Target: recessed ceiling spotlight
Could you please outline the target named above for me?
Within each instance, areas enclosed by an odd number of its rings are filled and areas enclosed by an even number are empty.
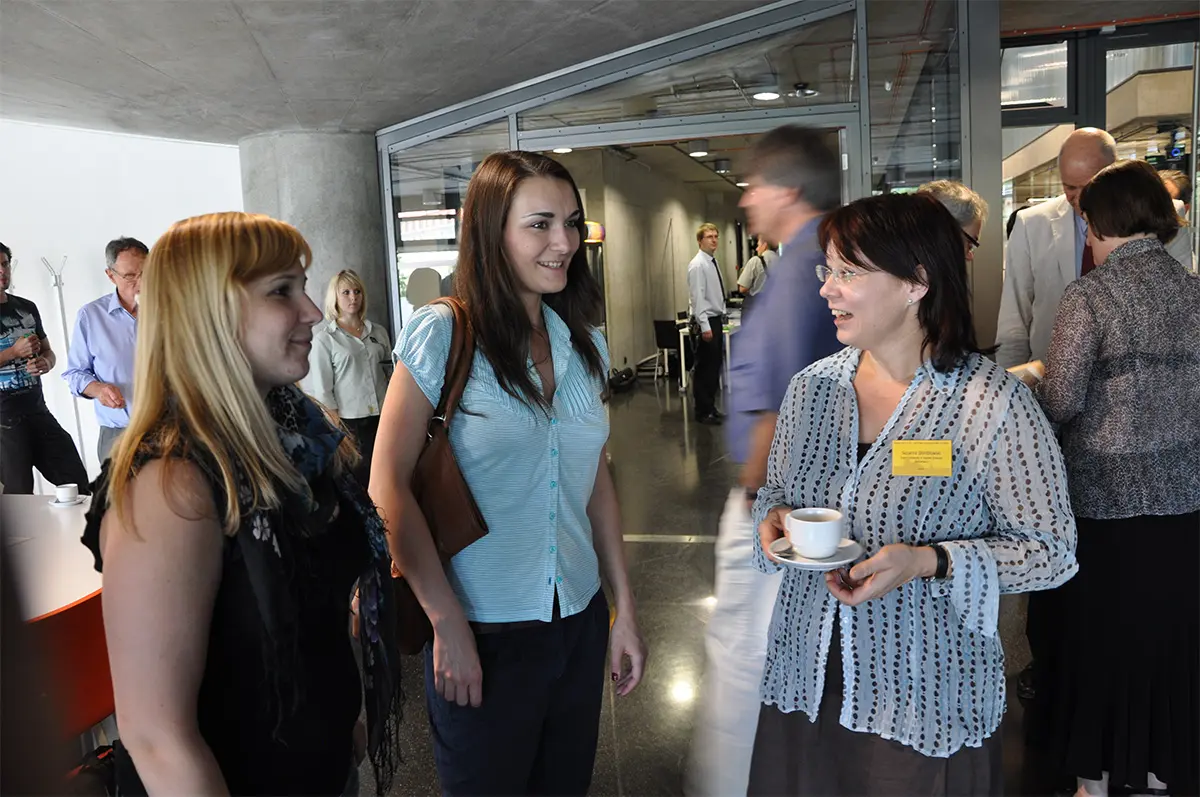
[[[812,88],[808,83],[802,82],[794,84],[795,96],[800,97],[813,97],[819,95],[819,90]]]
[[[691,140],[688,144],[688,152],[691,157],[698,158],[708,156],[708,140],[704,139]]]
[[[749,187],[749,183],[745,181],[739,181],[735,183],[735,185],[740,188],[744,188]]]
[[[556,154],[568,154],[574,151],[571,147],[558,147],[551,150]]]
[[[714,171],[719,174],[728,174],[731,170],[731,162],[727,159],[717,159],[714,163]]]
[[[754,100],[761,101],[771,101],[778,100],[781,96],[778,91],[770,90],[763,90],[752,95]]]

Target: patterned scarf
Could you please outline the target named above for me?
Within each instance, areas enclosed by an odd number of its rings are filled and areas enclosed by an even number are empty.
[[[384,525],[365,490],[348,469],[334,478],[331,466],[345,433],[333,427],[315,404],[293,385],[274,389],[267,395],[267,404],[285,453],[306,482],[306,489],[279,512],[262,510],[250,511],[250,490],[244,479],[239,486],[239,501],[243,509],[243,527],[253,533],[238,535],[268,639],[275,640],[277,652],[286,653],[295,644],[297,615],[293,598],[280,575],[289,546],[289,532],[280,533],[276,525],[284,517],[298,520],[296,532],[304,537],[325,532],[339,504],[351,507],[364,528],[371,552],[367,566],[358,579],[360,637],[368,729],[368,751],[374,770],[377,795],[389,791],[399,762],[398,734],[403,696],[400,678],[400,660],[396,640],[396,615],[392,589],[391,562]]]
[[[337,518],[339,530],[363,528],[370,552],[364,571],[358,576],[359,626],[368,729],[368,751],[374,770],[378,796],[389,791],[400,760],[398,740],[403,698],[396,633],[397,621],[385,527],[362,485],[348,471],[334,477],[331,465],[345,434],[331,425],[316,405],[293,385],[272,390],[266,400],[283,449],[305,482],[300,494],[287,495],[280,510],[252,509],[252,493],[244,475],[239,475],[238,498],[243,522],[229,544],[239,546],[264,630],[263,656],[277,712],[276,733],[284,717],[301,706],[293,673],[304,664],[298,652],[299,612],[290,582],[297,562],[297,539],[327,533],[340,508],[349,508],[354,516]],[[95,555],[100,570],[99,530],[107,505],[110,459],[92,487],[94,496],[82,541]],[[224,505],[223,481],[210,457],[194,450],[187,455],[208,475],[218,508]],[[135,458],[135,471],[162,454],[148,441]]]

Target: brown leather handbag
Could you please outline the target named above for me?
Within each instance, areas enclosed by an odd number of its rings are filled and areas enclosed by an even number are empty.
[[[426,442],[414,468],[411,489],[425,519],[435,546],[444,566],[455,555],[488,533],[487,525],[467,485],[453,453],[448,434],[449,425],[462,397],[472,366],[475,348],[474,339],[466,309],[456,298],[442,298],[431,303],[449,306],[453,312],[453,330],[443,386],[438,404],[428,424]],[[432,625],[403,574],[393,579],[399,627],[398,637],[401,654],[418,654],[433,637]]]

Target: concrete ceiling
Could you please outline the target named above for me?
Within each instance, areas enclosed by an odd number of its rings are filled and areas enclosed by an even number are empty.
[[[0,117],[231,144],[254,133],[286,129],[375,130],[566,66],[760,6],[760,0],[231,0],[0,0]]]
[[[764,5],[762,0],[0,0],[0,117],[109,130],[228,143],[259,132],[295,129],[370,131],[595,57]],[[870,0],[872,80],[898,75],[892,97],[883,97],[892,112],[875,116],[874,125],[900,127],[916,79],[941,40],[953,35],[953,0]],[[1002,0],[1002,29],[1012,32],[1095,25],[1136,16],[1142,21],[1196,12],[1196,0],[1095,0],[1085,3],[1054,3],[1041,0]],[[821,31],[822,36],[799,37],[782,72],[837,89],[849,81],[849,47],[838,49],[850,31]]]

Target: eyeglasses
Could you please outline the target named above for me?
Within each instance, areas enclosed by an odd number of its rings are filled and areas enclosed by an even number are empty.
[[[131,285],[139,281],[142,276],[141,272],[132,273],[128,274],[124,274],[114,269],[108,269],[109,272],[119,277],[127,284]]]
[[[980,248],[980,241],[969,233],[964,230],[961,232],[968,242],[970,251]]]
[[[835,269],[826,264],[820,264],[815,267],[816,276],[823,285],[832,277],[838,283],[842,285],[846,285],[856,278],[863,275],[862,273],[846,269]]]

